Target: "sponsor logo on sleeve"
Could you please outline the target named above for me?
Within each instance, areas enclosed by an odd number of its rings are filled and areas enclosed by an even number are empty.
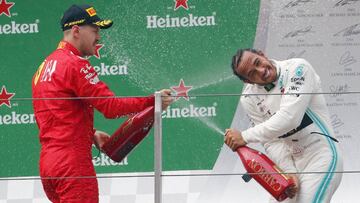
[[[93,69],[92,71],[92,66],[87,64],[85,65],[87,66],[80,69],[80,73],[83,73],[85,75],[84,78],[89,81],[90,84],[94,85],[98,83],[99,82],[100,82],[99,78],[98,77],[94,71]]]

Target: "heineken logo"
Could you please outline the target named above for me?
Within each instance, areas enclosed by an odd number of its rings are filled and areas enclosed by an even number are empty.
[[[93,165],[96,166],[111,166],[128,165],[128,161],[126,156],[121,162],[115,162],[108,157],[108,156],[103,153],[99,153],[101,154],[97,157],[92,159]]]
[[[11,104],[10,99],[16,94],[14,93],[8,93],[5,86],[2,86],[1,92],[0,95],[0,108],[3,105],[5,105],[10,108],[11,108]]]
[[[34,22],[36,23],[20,23],[22,24],[17,23],[14,21],[12,21],[8,24],[0,24],[0,35],[3,34],[22,34],[33,33],[37,33],[39,32],[38,23],[39,25],[39,21],[38,19]]]
[[[217,103],[214,103],[213,106],[196,106],[192,104],[191,104],[187,107],[182,107],[178,108],[171,106],[168,107],[167,110],[162,112],[162,118],[187,118],[206,117],[215,117],[216,115],[216,111]]]
[[[128,74],[128,69],[127,65],[107,65],[104,63],[99,63],[101,64],[97,66],[93,66],[93,67],[98,74],[99,75],[103,76],[126,75]]]
[[[164,16],[166,17],[162,17],[155,15],[147,16],[147,27],[148,29],[161,28],[167,28],[188,27],[198,27],[211,26],[215,26],[216,24],[215,20],[216,13],[211,14],[213,15],[207,16],[196,16],[192,14],[188,14],[187,16],[179,17],[172,17],[169,15]]]
[[[181,7],[187,10],[189,9],[187,2],[189,0],[175,0],[175,4],[174,9],[175,11]]]
[[[189,98],[188,93],[192,88],[192,86],[186,86],[183,79],[180,79],[179,85],[177,86],[172,86],[171,89],[175,91],[176,95],[175,101],[176,100],[177,100],[181,98],[183,98],[188,101],[189,101]]]
[[[10,112],[12,113],[6,114],[0,114],[0,125],[8,125],[27,124],[32,124],[36,122],[35,119],[34,114],[20,114],[14,111]],[[15,96],[15,93],[9,93],[6,88],[5,86],[2,86],[0,94],[0,107],[4,105],[5,105],[9,108],[13,107],[12,106],[10,101],[13,96]]]
[[[171,106],[168,107],[167,110],[162,112],[162,118],[179,118],[206,117],[215,117],[216,115],[216,111],[217,103],[214,103],[213,106],[196,106],[192,104],[186,107],[183,106],[178,108]],[[178,99],[182,98],[187,101],[189,101],[189,94],[188,96],[189,91],[194,87],[192,86],[187,86],[182,78],[181,78],[178,85],[176,86],[172,86],[171,88],[175,93],[176,96],[175,101],[180,100]]]
[[[146,16],[147,22],[147,28],[149,29],[162,28],[167,28],[190,27],[194,27],[215,26],[216,24],[216,18],[215,20],[216,13],[214,12],[213,11],[212,15],[194,15],[191,13],[189,13],[184,16],[178,16],[174,17],[169,14],[168,14],[164,16],[154,15],[150,15]],[[188,3],[189,0],[174,0],[175,6],[174,4],[173,10],[176,11],[182,8],[188,11],[190,7],[191,8],[195,8],[195,6],[189,6]],[[169,8],[172,10],[172,7]]]
[[[34,114],[18,114],[18,113],[14,111],[9,114],[6,114],[0,115],[0,125],[8,125],[25,124],[31,124],[35,123],[35,119]]]
[[[8,2],[5,0],[0,0],[1,1],[0,4],[0,16],[4,15],[3,14],[7,16],[7,17],[11,17],[10,8],[11,8],[16,4],[13,2]]]
[[[35,19],[35,23],[18,23],[14,21],[9,22],[11,23],[4,24],[0,24],[0,35],[5,34],[21,34],[34,33],[38,33],[39,31],[38,25],[39,23],[39,19]],[[14,2],[7,2],[7,0],[0,0],[0,18],[3,14],[8,17],[12,17],[10,10],[15,4]],[[18,13],[13,13],[14,17]]]
[[[94,65],[93,67],[97,73],[98,75],[105,76],[123,75],[127,75],[128,73],[128,67],[126,62],[124,65],[108,65],[102,62],[98,65]],[[97,44],[95,50],[95,52],[93,56],[98,59],[101,59],[102,55],[101,56],[100,51],[105,45],[103,44]],[[87,59],[88,59],[92,56],[88,56]]]

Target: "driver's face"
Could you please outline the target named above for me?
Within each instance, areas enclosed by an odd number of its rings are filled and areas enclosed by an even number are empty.
[[[242,56],[242,59],[236,70],[238,74],[245,78],[245,82],[255,84],[261,85],[265,85],[270,83],[276,80],[277,72],[276,73],[276,68],[274,66],[262,53],[260,54],[253,53],[249,51],[245,51]]]
[[[96,46],[100,40],[99,27],[95,26],[87,25],[83,26],[79,26],[80,42],[81,40],[80,46],[80,50],[79,50],[82,54],[84,56],[89,56],[94,55],[96,50]]]

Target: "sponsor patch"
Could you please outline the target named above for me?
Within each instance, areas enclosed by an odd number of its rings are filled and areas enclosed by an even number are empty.
[[[91,17],[96,15],[96,11],[93,7],[89,7],[91,8],[86,9],[86,11],[89,15]]]
[[[298,66],[295,71],[296,76],[301,77],[303,74],[303,66]]]

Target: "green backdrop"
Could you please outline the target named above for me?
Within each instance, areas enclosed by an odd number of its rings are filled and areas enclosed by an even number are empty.
[[[235,96],[201,96],[205,94],[220,94],[241,93],[242,83],[233,76],[230,66],[232,56],[239,47],[251,47],[254,39],[259,8],[259,0],[186,0],[180,8],[175,9],[177,2],[173,0],[152,1],[146,0],[109,0],[105,1],[86,1],[94,6],[100,17],[114,20],[113,28],[101,32],[103,47],[99,50],[100,58],[90,57],[91,62],[98,72],[101,80],[105,81],[118,96],[140,96],[152,94],[158,89],[179,87],[181,79],[186,87],[191,88],[188,92],[189,100],[181,96],[163,115],[163,170],[188,170],[211,169],[223,144],[223,137],[214,128],[224,129],[230,126],[239,98]],[[2,102],[0,109],[0,150],[2,157],[0,169],[0,177],[29,176],[37,176],[39,151],[38,130],[33,118],[31,95],[31,82],[32,76],[44,58],[54,50],[62,36],[59,21],[64,10],[74,3],[84,3],[85,1],[74,1],[64,0],[51,1],[41,0],[35,1],[6,0],[15,4],[9,9],[10,15],[0,14],[0,25],[1,69],[0,84],[9,93],[14,93],[9,106]],[[103,155],[94,160],[97,172],[103,173],[122,172],[140,172],[153,171],[153,132],[151,132],[137,148],[121,164],[116,164]],[[111,134],[124,120],[107,120],[97,112],[95,120],[95,127]],[[97,156],[97,150],[92,153]]]

